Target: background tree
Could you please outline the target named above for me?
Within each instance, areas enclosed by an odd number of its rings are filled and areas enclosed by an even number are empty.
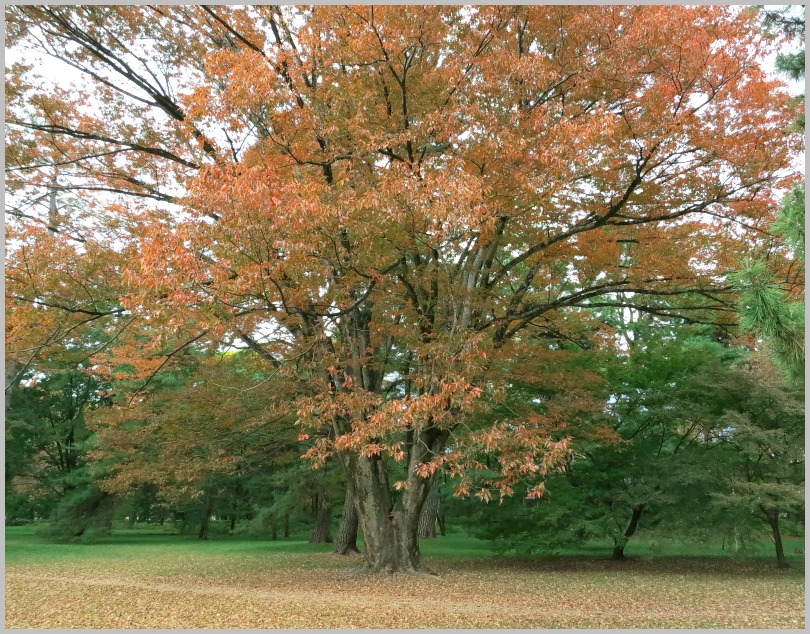
[[[724,487],[716,493],[716,503],[722,508],[733,506],[744,509],[766,524],[771,530],[778,568],[789,567],[785,557],[780,525],[783,517],[790,512],[803,514],[805,501],[804,480],[804,390],[785,383],[782,373],[765,354],[755,354],[736,374],[734,384],[721,386],[723,390],[734,395],[734,400],[718,423],[722,425],[715,438],[729,454],[724,472]]]
[[[580,363],[601,373],[602,415],[591,414],[590,421],[579,415],[579,423],[571,428],[574,456],[566,472],[549,479],[550,495],[538,501],[517,498],[502,517],[482,512],[478,532],[485,537],[498,540],[500,548],[523,553],[554,550],[596,539],[613,541],[613,559],[623,559],[625,546],[641,527],[655,528],[663,535],[687,534],[693,540],[695,529],[720,484],[717,479],[720,471],[705,450],[706,439],[712,437],[716,420],[734,400],[716,389],[716,381],[730,372],[730,364],[740,354],[712,340],[713,327],[664,324],[660,321],[649,323],[635,322],[620,354],[594,350],[579,351]]]
[[[6,484],[9,497],[6,501],[18,506],[7,511],[28,509],[28,515],[35,513],[41,517],[56,518],[56,523],[50,530],[54,536],[68,538],[83,537],[87,528],[93,527],[93,535],[108,531],[112,502],[98,487],[92,475],[88,454],[94,442],[84,419],[93,410],[107,409],[110,404],[109,385],[87,370],[68,369],[47,374],[37,373],[23,381],[19,388],[12,392],[6,418]],[[103,510],[106,515],[102,518],[96,517],[96,511]]]
[[[805,75],[805,51],[802,43],[804,39],[805,25],[804,7],[794,5],[775,10],[758,7],[762,14],[762,20],[764,29],[775,37],[794,45],[799,41],[801,48],[786,52],[782,52],[777,55],[776,62],[776,68],[793,80],[803,80]],[[796,125],[800,130],[804,130],[804,116],[803,107],[805,98],[803,94],[796,97],[796,104],[800,106],[796,121]]]
[[[209,357],[201,350],[191,350],[172,371],[156,375],[144,388],[143,381],[125,364],[117,367],[121,394],[113,411],[95,418],[90,424],[100,440],[93,453],[96,459],[111,465],[100,484],[107,490],[125,495],[147,484],[158,486],[166,502],[183,505],[185,514],[192,513],[200,518],[200,538],[207,538],[208,520],[219,507],[219,513],[232,515],[250,508],[254,513],[253,504],[246,497],[263,483],[251,483],[251,478],[271,472],[272,465],[300,455],[289,415],[289,406],[282,382],[276,381],[272,392],[252,389],[257,384],[275,380],[272,373],[267,373],[250,350]],[[127,391],[127,385],[139,386]]]
[[[802,183],[784,197],[776,219],[771,228],[775,240],[769,245],[769,251],[746,262],[741,271],[734,278],[741,292],[740,309],[743,328],[758,334],[768,342],[782,367],[794,378],[804,377],[805,358],[803,276],[805,252],[805,189]],[[763,11],[765,29],[791,42],[798,38],[803,42],[805,26],[803,13],[797,14],[790,7],[776,11]],[[793,80],[803,79],[805,72],[804,47],[797,51],[778,54],[776,67]],[[804,133],[804,94],[796,98],[796,104],[801,108],[794,125],[800,132]],[[783,263],[784,255],[779,253],[789,248],[788,261]]]

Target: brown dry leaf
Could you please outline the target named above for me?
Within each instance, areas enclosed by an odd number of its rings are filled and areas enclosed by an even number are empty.
[[[431,567],[443,572],[440,578],[358,576],[350,573],[357,562],[330,555],[288,554],[270,555],[246,573],[238,556],[193,557],[180,561],[158,555],[146,562],[89,561],[32,566],[11,565],[6,571],[6,626],[12,628],[562,628],[804,628],[804,581],[798,574],[778,574],[765,568],[727,562],[717,562],[715,568],[693,561],[635,561],[616,566],[604,561],[575,559],[526,562],[493,559],[434,561]]]

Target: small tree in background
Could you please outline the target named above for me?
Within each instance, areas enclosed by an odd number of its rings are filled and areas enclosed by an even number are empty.
[[[751,357],[737,373],[733,385],[718,386],[734,394],[735,399],[718,422],[722,427],[718,432],[717,440],[724,454],[723,489],[717,492],[715,504],[745,509],[768,526],[772,535],[778,567],[787,568],[781,532],[782,519],[788,514],[803,512],[805,501],[804,478],[805,457],[804,448],[804,390],[785,383],[780,371],[766,355],[759,353]]]

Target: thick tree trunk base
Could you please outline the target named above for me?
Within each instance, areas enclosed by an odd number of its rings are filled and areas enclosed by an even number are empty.
[[[365,569],[372,574],[390,574],[401,573],[411,576],[432,575],[423,567],[418,541],[418,532],[420,515],[431,486],[430,480],[411,473],[409,477],[410,484],[399,499],[392,497],[386,467],[376,456],[369,459],[346,455],[346,469],[352,494],[354,498],[364,542]],[[426,432],[423,445],[428,448],[430,455],[439,455],[449,432],[441,431],[432,435]],[[420,455],[418,460],[423,460],[427,455]]]
[[[359,519],[351,491],[347,490],[344,505],[343,516],[338,536],[335,542],[335,553],[342,555],[347,555],[361,552],[357,546],[357,539],[359,527]]]

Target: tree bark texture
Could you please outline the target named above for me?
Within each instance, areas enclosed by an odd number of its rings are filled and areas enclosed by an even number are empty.
[[[436,530],[436,525],[438,517],[440,503],[438,478],[434,477],[431,484],[430,490],[421,512],[419,524],[419,539],[434,539],[437,537]]]
[[[311,536],[310,543],[332,543],[331,528],[332,511],[330,502],[327,496],[321,491],[317,491],[314,497],[313,507],[315,522]]]
[[[344,505],[343,515],[339,532],[335,545],[335,551],[337,554],[346,555],[350,553],[359,553],[360,551],[357,545],[357,540],[359,524],[358,514],[351,491],[347,488]]]
[[[633,508],[630,522],[625,532],[621,537],[614,539],[614,548],[612,556],[612,560],[620,560],[624,558],[624,549],[630,538],[633,536],[637,529],[639,521],[643,512],[643,504]]]
[[[339,454],[344,465],[355,501],[365,545],[364,551],[365,567],[369,572],[390,573],[400,572],[414,574],[421,572],[418,538],[419,520],[423,506],[429,494],[432,479],[419,476],[417,465],[425,463],[443,451],[449,432],[436,428],[420,431],[411,456],[406,484],[399,499],[394,500],[385,463],[379,456],[363,457],[353,453]]]

